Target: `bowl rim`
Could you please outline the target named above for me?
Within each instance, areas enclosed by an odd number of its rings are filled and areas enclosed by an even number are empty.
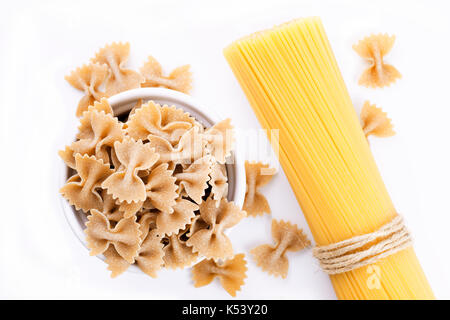
[[[222,118],[213,110],[205,108],[203,105],[189,95],[174,90],[163,88],[138,88],[119,93],[108,98],[108,102],[114,110],[123,106],[135,102],[140,99],[149,100],[153,100],[158,104],[158,100],[169,101],[168,105],[174,105],[181,110],[185,106],[195,111],[195,113],[210,123],[218,123]],[[245,167],[243,161],[237,153],[233,150],[231,156],[234,166],[234,187],[233,194],[230,201],[233,201],[239,208],[243,207],[246,189]],[[60,199],[65,218],[69,225],[72,231],[84,247],[88,249],[85,237],[84,229],[80,228],[80,224],[73,209],[66,200],[61,195]],[[145,274],[135,266],[132,265],[126,271]],[[65,184],[67,174],[61,174],[61,183]],[[96,256],[103,260],[104,256]],[[189,112],[189,110],[184,111]]]

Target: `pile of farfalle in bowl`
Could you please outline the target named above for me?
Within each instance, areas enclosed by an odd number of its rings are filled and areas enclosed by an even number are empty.
[[[229,119],[220,122],[209,128],[205,128],[186,112],[173,106],[162,106],[152,101],[140,104],[123,123],[115,116],[106,98],[88,107],[81,116],[79,130],[74,142],[59,154],[74,173],[59,191],[76,209],[88,215],[85,232],[87,243],[92,255],[103,254],[113,277],[122,273],[132,264],[136,264],[141,270],[152,277],[162,268],[181,268],[192,265],[200,257],[217,260],[228,260],[234,255],[231,243],[225,232],[246,216],[245,211],[226,199],[228,183],[225,161],[230,154],[232,145],[230,134],[232,127]]]

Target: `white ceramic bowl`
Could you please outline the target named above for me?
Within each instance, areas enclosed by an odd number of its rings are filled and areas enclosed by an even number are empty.
[[[110,97],[108,100],[116,115],[120,115],[130,111],[131,109],[139,99],[147,100],[151,100],[162,105],[173,105],[188,112],[206,127],[210,127],[221,120],[215,112],[197,103],[192,97],[177,91],[163,88],[139,88],[126,91]],[[239,159],[239,155],[233,152],[226,166],[227,170],[229,187],[228,190],[228,200],[233,202],[240,207],[243,205],[246,191],[245,168],[243,159]],[[65,199],[61,197],[61,201],[65,216],[72,230],[81,243],[87,248],[84,231],[85,227],[86,218],[85,214],[76,211]],[[61,186],[63,185],[69,176],[69,170],[62,176]],[[131,266],[128,271],[142,273],[136,266]],[[104,260],[104,256],[98,257]]]

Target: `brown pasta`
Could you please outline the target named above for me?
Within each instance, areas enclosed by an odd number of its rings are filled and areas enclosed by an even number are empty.
[[[211,168],[209,184],[211,187],[211,194],[213,195],[213,199],[217,201],[217,205],[219,205],[221,199],[226,197],[228,192],[228,181],[226,167],[224,164],[214,163]]]
[[[395,40],[395,36],[389,36],[386,34],[370,35],[357,43],[358,44],[353,45],[353,49],[363,58],[370,62],[370,66],[361,76],[358,83],[361,85],[368,87],[382,87],[387,86],[394,82],[402,76],[397,69],[391,65],[387,64],[383,61],[385,55],[387,55],[391,50]]]
[[[230,258],[233,254],[233,250],[231,242],[228,237],[224,234],[225,230],[232,227],[237,224],[240,220],[246,216],[245,211],[240,210],[237,206],[223,198],[217,208],[216,203],[211,197],[200,204],[200,215],[202,220],[208,225],[208,229],[202,229],[198,230],[192,234],[187,242],[187,246],[192,246],[194,252],[197,252],[201,255],[209,259],[212,258],[216,260]]]
[[[240,291],[246,277],[246,272],[247,270],[245,256],[244,254],[237,254],[231,259],[227,260],[222,263],[215,262],[214,260],[205,260],[195,265],[192,269],[192,275],[195,287],[201,287],[209,284],[217,277],[219,278],[222,286],[231,296],[235,297],[237,291]]]
[[[60,193],[68,200],[71,205],[74,205],[77,210],[83,210],[85,213],[92,209],[102,210],[103,206],[103,200],[98,191],[103,181],[114,172],[101,160],[96,159],[94,155],[90,157],[86,155],[82,156],[79,154],[75,154],[75,169],[77,170],[77,174],[71,177],[64,186],[60,189]]]
[[[144,87],[163,87],[179,91],[184,93],[188,93],[191,89],[192,76],[189,65],[182,66],[175,69],[171,72],[169,76],[163,76],[162,68],[158,61],[153,57],[149,56],[147,61],[144,65],[140,70],[141,74],[145,77],[145,82],[141,85]]]
[[[175,269],[180,268],[182,269],[191,265],[198,259],[198,255],[192,251],[192,248],[187,246],[185,241],[181,239],[184,233],[183,230],[177,234],[173,234],[168,237],[169,244],[164,247],[164,264],[166,268]]]
[[[208,156],[204,156],[193,163],[182,172],[174,175],[176,179],[179,183],[180,188],[184,189],[189,197],[196,203],[199,204],[202,202],[202,198],[205,194],[205,190],[209,187],[207,183],[210,179],[209,175],[211,171],[211,158]]]
[[[120,201],[134,202],[143,201],[146,199],[146,190],[145,185],[141,178],[137,175],[139,171],[149,169],[155,164],[159,157],[159,155],[147,144],[143,144],[141,140],[135,141],[134,139],[127,137],[121,142],[116,142],[114,145],[116,155],[122,166],[119,170],[106,179],[102,184],[102,188],[107,189],[108,193],[112,194],[114,198]]]
[[[93,255],[103,254],[107,250],[110,245],[113,245],[118,254],[129,263],[133,263],[140,247],[140,237],[139,224],[135,221],[137,217],[132,217],[120,220],[114,228],[112,228],[109,221],[104,214],[97,210],[92,209],[87,221],[85,230],[87,245],[91,250],[90,254]]]
[[[368,101],[366,101],[361,111],[361,115],[360,116],[363,130],[366,137],[373,135],[379,137],[389,137],[395,135],[395,131],[393,130],[393,126],[390,119],[388,118],[386,113],[382,111],[382,109],[370,104]]]
[[[83,113],[83,116],[80,120],[79,132],[76,136],[78,140],[72,143],[70,147],[73,150],[74,154],[77,153],[91,155],[95,155],[98,159],[102,159],[106,163],[110,163],[108,148],[113,148],[115,141],[122,141],[125,133],[122,129],[122,125],[118,120],[110,114],[106,114],[102,111],[91,110]]]
[[[101,98],[101,100],[100,101],[96,101],[88,107],[88,111],[95,111],[102,112],[102,110],[105,114],[109,114],[113,116],[114,116],[114,112],[111,106],[106,98]]]
[[[267,200],[259,191],[259,187],[260,188],[268,183],[276,172],[275,168],[269,168],[269,164],[263,164],[260,162],[257,163],[245,161],[246,183],[246,193],[243,208],[247,213],[247,215],[253,217],[261,215],[265,213],[271,213],[271,210]]]
[[[130,48],[129,43],[114,43],[101,48],[92,60],[93,63],[106,64],[109,68],[109,75],[105,84],[105,92],[108,97],[123,91],[135,88],[139,88],[144,78],[137,72],[133,70],[124,68],[124,66],[128,59]]]
[[[149,135],[155,135],[163,138],[169,141],[173,145],[177,144],[184,133],[196,125],[195,119],[194,119],[187,113],[174,107],[162,106],[151,101],[136,109],[127,122],[127,131],[130,136],[136,139],[148,140]]]
[[[138,256],[136,258],[136,263],[139,268],[145,273],[151,277],[155,278],[157,276],[156,272],[161,269],[164,263],[163,257],[164,255],[163,249],[163,245],[161,242],[161,237],[157,230],[154,229],[149,231],[147,236],[142,243]]]
[[[176,178],[172,176],[172,170],[168,170],[168,163],[163,163],[152,169],[146,179],[147,180],[146,187],[147,200],[153,207],[161,211],[171,213],[173,212],[173,207],[176,203],[175,199],[179,196],[176,191],[178,187],[175,183]]]
[[[207,147],[211,154],[215,159],[218,163],[224,164],[226,160],[226,157],[230,156],[233,145],[234,139],[233,127],[231,124],[231,119],[225,119],[205,131],[205,138],[208,142]]]
[[[289,263],[288,259],[285,255],[287,251],[299,251],[311,245],[311,243],[301,229],[298,229],[296,225],[291,224],[282,220],[278,221],[274,219],[272,221],[272,236],[275,242],[275,245],[261,245],[255,248],[250,251],[258,266],[270,274],[276,276],[280,276],[285,279],[288,273]]]
[[[225,259],[233,256],[233,248],[224,231],[238,223],[246,214],[231,202],[227,202],[228,182],[225,160],[230,155],[234,137],[230,118],[207,129],[187,112],[174,106],[161,105],[151,101],[139,100],[128,115],[120,114],[120,119],[114,116],[114,111],[106,98],[122,91],[143,86],[165,87],[187,93],[191,87],[191,74],[187,65],[177,68],[168,76],[164,76],[158,62],[151,57],[141,69],[142,75],[125,67],[129,54],[129,43],[112,43],[99,50],[89,64],[75,70],[66,78],[68,82],[85,93],[78,106],[77,114],[81,118],[76,140],[59,153],[65,164],[76,172],[61,189],[61,193],[75,209],[84,211],[88,219],[85,230],[87,245],[92,255],[103,255],[113,278],[124,273],[132,263],[153,278],[162,267],[174,269],[190,266],[201,256],[216,259]],[[223,286],[233,295],[242,285],[245,274],[245,260],[238,257],[217,265]]]
[[[92,63],[78,68],[73,71],[67,76],[65,77],[66,81],[78,90],[84,91],[84,95],[79,102],[77,107],[76,116],[79,117],[83,114],[83,112],[88,110],[88,107],[94,103],[94,101],[98,101],[105,96],[104,92],[100,91],[99,87],[103,85],[108,76],[108,66],[96,63]]]
[[[191,223],[192,220],[195,216],[195,212],[200,208],[195,204],[188,200],[179,198],[176,202],[175,206],[173,206],[173,212],[162,211],[157,214],[156,219],[156,225],[159,233],[163,235],[167,235],[178,234],[180,230],[185,229],[187,225]]]

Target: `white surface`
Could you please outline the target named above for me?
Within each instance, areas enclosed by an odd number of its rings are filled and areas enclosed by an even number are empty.
[[[450,68],[449,51],[450,26],[447,1],[220,1],[128,1],[31,2],[11,1],[3,5],[0,14],[0,56],[1,156],[2,218],[0,224],[0,298],[229,298],[217,283],[198,289],[193,287],[188,270],[160,272],[157,280],[129,273],[111,281],[104,262],[89,255],[72,233],[61,212],[58,191],[63,164],[56,154],[75,135],[77,123],[74,113],[80,94],[62,79],[69,71],[87,61],[97,49],[112,41],[129,41],[131,45],[130,67],[138,68],[149,54],[155,56],[167,71],[181,64],[190,63],[194,74],[193,96],[226,117],[232,117],[237,127],[244,130],[260,128],[257,120],[222,55],[223,46],[244,35],[298,17],[316,15],[322,19],[355,106],[359,110],[366,99],[382,107],[393,120],[398,135],[389,139],[371,139],[371,146],[384,179],[398,210],[404,214],[415,238],[415,248],[437,298],[450,298],[448,239],[450,220],[449,188],[450,174],[449,131],[450,108],[448,94]],[[290,271],[286,281],[264,274],[248,257],[248,278],[237,298],[331,299],[335,296],[327,276],[323,274],[308,250],[298,254],[290,254]],[[351,50],[351,45],[367,34],[387,32],[398,36],[392,52],[387,58],[404,75],[402,79],[388,89],[367,89],[357,85],[357,79],[366,64]],[[288,219],[310,232],[284,175],[281,171],[264,190],[273,209],[273,217]],[[247,252],[259,243],[270,242],[270,215],[260,218],[245,220],[231,232],[235,252]]]

